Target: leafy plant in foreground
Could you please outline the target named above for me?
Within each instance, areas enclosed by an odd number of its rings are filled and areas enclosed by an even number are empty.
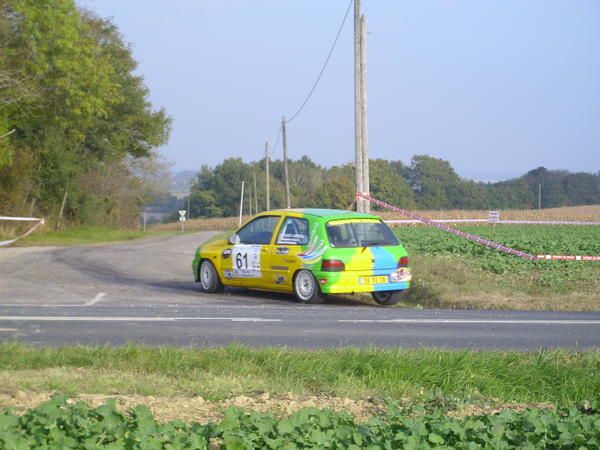
[[[228,408],[222,421],[217,425],[187,424],[178,420],[159,425],[147,408],[138,406],[125,415],[117,410],[113,402],[92,409],[82,403],[69,404],[64,396],[55,398],[19,417],[8,411],[0,415],[0,448],[9,450],[36,449],[199,449],[218,448],[231,450],[260,448],[265,449],[406,449],[446,448],[467,449],[509,449],[513,448],[534,449],[540,448],[567,449],[583,448],[592,450],[600,448],[600,415],[598,411],[599,400],[583,403],[580,408],[559,410],[530,409],[520,412],[506,410],[498,414],[461,417],[450,417],[447,410],[437,409],[431,411],[421,407],[401,409],[391,405],[387,413],[358,424],[350,414],[307,408],[280,420],[270,414],[248,413],[236,408]]]

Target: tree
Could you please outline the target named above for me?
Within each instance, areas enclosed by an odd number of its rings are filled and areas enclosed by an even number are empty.
[[[418,155],[413,158],[410,166],[406,167],[401,162],[375,159],[370,162],[371,193],[375,198],[406,209],[418,208],[425,209],[523,209],[532,207],[532,192],[530,188],[532,173],[519,178],[497,183],[482,183],[462,178],[454,171],[449,162],[424,155]],[[234,215],[238,213],[241,180],[251,183],[256,173],[261,210],[264,204],[265,160],[245,164],[240,158],[230,158],[214,168],[203,167],[192,189],[191,200],[193,214],[210,217],[221,215]],[[298,160],[289,160],[293,207],[321,207],[346,209],[354,202],[354,168],[351,163],[324,169],[305,156]],[[563,190],[573,202],[597,202],[600,174],[572,174],[562,171],[549,171],[542,169],[533,171],[536,177],[543,176],[545,182],[559,180],[562,184]],[[284,207],[284,184],[283,161],[277,160],[271,162],[271,204],[274,209]]]
[[[414,191],[417,204],[420,209],[439,209],[448,208],[450,203],[448,191],[453,186],[460,183],[460,178],[453,169],[448,161],[431,157],[426,155],[417,155],[412,158],[408,171],[411,187]]]
[[[569,206],[576,205],[583,205],[600,204],[600,174],[578,173],[573,174],[568,174],[563,180],[564,191],[568,198],[567,203]]]
[[[323,169],[312,161],[308,156],[302,156],[300,160],[288,160],[288,167],[292,203],[294,207],[312,207],[318,200],[318,194],[323,182]]]
[[[154,152],[155,148],[167,142],[171,122],[163,110],[154,111],[148,99],[149,93],[141,77],[134,74],[136,63],[115,26],[109,21],[97,18],[93,13],[79,10],[73,0],[0,0],[0,80],[11,80],[6,86],[0,85],[0,129],[16,129],[9,141],[0,141],[0,206],[7,211],[18,211],[25,207],[31,213],[54,216],[64,213],[66,219],[75,223],[114,222],[113,218],[137,214],[146,189],[153,190],[143,175],[161,169],[162,164]],[[107,174],[118,174],[118,178],[104,183],[104,188],[115,181],[120,183],[119,190],[127,195],[114,195],[118,191],[98,189],[95,181],[104,179]],[[128,216],[123,223],[133,224]],[[98,205],[114,205],[105,208]]]
[[[415,207],[414,195],[409,185],[401,175],[395,169],[394,164],[382,159],[370,160],[370,185],[371,195],[376,198],[402,208],[411,209]]]
[[[488,201],[487,194],[485,187],[482,183],[477,183],[471,180],[460,179],[460,181],[449,185],[446,190],[449,204],[448,207],[454,209],[483,209],[487,208]]]
[[[531,202],[531,193],[528,185],[523,178],[484,185],[487,192],[487,203],[486,207],[489,209],[530,209],[532,205]]]
[[[566,205],[567,201],[567,196],[564,190],[562,179],[567,175],[567,171],[550,171],[544,167],[539,167],[524,174],[523,178],[529,186],[531,194],[531,199],[532,205],[538,206],[538,190],[540,186],[542,194],[541,199],[541,204],[542,208],[546,208],[562,206]]]
[[[354,203],[354,183],[350,178],[337,174],[327,177],[320,190],[320,202],[317,206],[335,209],[346,209]]]

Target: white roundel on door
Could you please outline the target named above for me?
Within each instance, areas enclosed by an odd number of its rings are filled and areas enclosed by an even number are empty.
[[[233,247],[232,255],[233,275],[238,278],[260,278],[261,274],[260,259],[261,245],[252,245],[240,244]]]

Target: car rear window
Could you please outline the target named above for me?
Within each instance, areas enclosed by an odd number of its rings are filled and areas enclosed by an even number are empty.
[[[398,245],[398,241],[387,225],[381,221],[367,219],[369,220],[345,220],[329,222],[326,227],[329,242],[332,247],[341,248],[378,246],[389,246]]]

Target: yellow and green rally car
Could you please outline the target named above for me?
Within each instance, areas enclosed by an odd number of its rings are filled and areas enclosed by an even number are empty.
[[[349,211],[321,209],[291,209],[264,212],[257,215],[228,238],[207,243],[197,249],[193,264],[194,280],[200,283],[201,290],[209,293],[221,291],[224,286],[238,286],[252,289],[294,293],[298,301],[306,303],[321,303],[325,294],[370,292],[376,302],[382,305],[393,305],[400,300],[401,292],[408,289],[411,278],[406,251],[386,224],[377,216]]]

